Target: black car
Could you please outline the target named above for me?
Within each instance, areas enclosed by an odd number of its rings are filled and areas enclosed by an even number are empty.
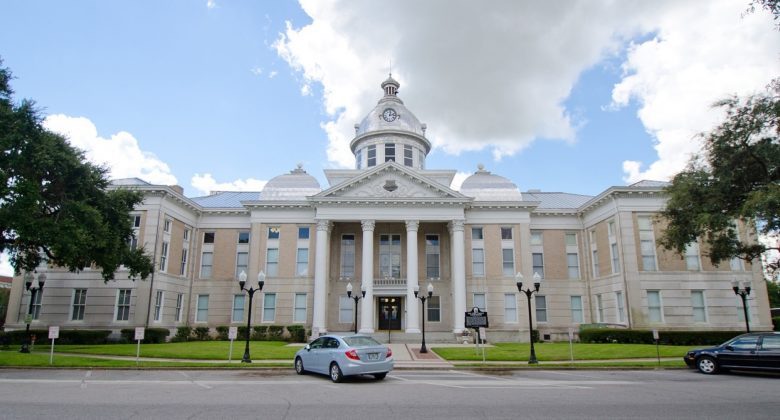
[[[730,369],[749,370],[759,370],[780,371],[780,332],[762,332],[744,334],[731,339],[721,345],[714,347],[689,351],[684,357],[685,363],[691,368],[697,368],[701,373],[712,374]]]

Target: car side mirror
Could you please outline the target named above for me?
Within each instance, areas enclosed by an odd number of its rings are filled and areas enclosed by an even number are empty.
[[[727,345],[725,348],[725,349],[730,351],[734,351],[734,347],[730,345]]]
[[[309,351],[311,350],[311,346],[312,345],[308,344],[305,346],[305,350]]]

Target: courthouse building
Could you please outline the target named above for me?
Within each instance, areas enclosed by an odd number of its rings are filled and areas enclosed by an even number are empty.
[[[390,77],[381,84],[384,94],[374,109],[357,125],[350,146],[356,158],[355,169],[325,169],[328,185],[323,186],[300,166],[272,179],[258,192],[216,192],[204,197],[186,197],[181,187],[150,184],[139,179],[116,180],[112,187],[137,189],[145,196],[130,218],[138,240],[131,245],[144,247],[155,259],[156,272],[146,280],[129,280],[126,271],[116,272],[117,280],[104,284],[98,269],[74,273],[55,267],[39,267],[48,279],[32,303],[21,275],[14,279],[5,328],[23,329],[29,305],[33,305],[32,329],[56,325],[64,329],[118,329],[142,326],[163,328],[244,325],[251,310],[253,325],[303,325],[314,334],[354,330],[356,304],[346,293],[348,284],[366,296],[358,302],[357,329],[385,340],[389,333],[396,339],[419,340],[423,320],[430,341],[455,341],[464,331],[464,312],[478,306],[489,315],[488,341],[528,340],[528,302],[515,286],[520,274],[525,285],[531,285],[537,273],[542,285],[530,301],[534,325],[544,339],[562,339],[582,324],[604,324],[617,328],[673,330],[744,330],[743,301],[732,291],[732,281],[752,282],[748,314],[752,329],[771,330],[769,304],[760,264],[735,259],[714,267],[704,255],[706,245],[691,243],[683,257],[658,246],[664,226],[655,217],[664,206],[663,182],[645,182],[607,188],[596,196],[560,192],[520,191],[514,182],[479,166],[456,191],[450,186],[457,171],[427,168],[426,159],[432,147],[423,125],[398,96],[399,83]],[[243,271],[254,285],[261,271],[265,277],[264,287],[248,308],[248,296],[238,288],[237,276]],[[418,286],[424,295],[431,284],[434,294],[426,303],[424,315],[414,292]],[[740,224],[740,239],[755,240],[755,232]]]

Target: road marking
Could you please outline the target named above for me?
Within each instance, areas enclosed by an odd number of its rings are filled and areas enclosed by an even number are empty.
[[[84,378],[81,381],[80,388],[82,389],[86,389],[87,387],[86,380],[91,377],[92,373],[92,370],[88,370],[85,374]]]

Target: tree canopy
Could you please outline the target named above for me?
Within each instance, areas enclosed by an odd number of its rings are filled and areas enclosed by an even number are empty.
[[[736,257],[750,262],[768,251],[775,252],[765,260],[766,267],[771,273],[779,268],[778,247],[776,240],[773,244],[763,244],[750,237],[740,236],[734,226],[735,221],[747,222],[762,235],[776,238],[780,227],[780,79],[775,79],[765,92],[742,99],[733,96],[715,104],[725,110],[725,120],[711,132],[704,135],[704,153],[691,161],[686,169],[675,176],[667,190],[670,199],[662,215],[669,223],[660,242],[664,247],[683,253],[688,244],[700,238],[708,245],[706,253],[714,264]]]
[[[35,270],[42,261],[74,271],[93,266],[102,269],[103,280],[110,281],[121,264],[128,269],[130,278],[145,278],[153,271],[153,263],[141,248],[131,249],[128,243],[134,236],[128,213],[143,200],[140,193],[124,189],[108,189],[107,169],[88,162],[81,151],[71,146],[63,136],[46,130],[42,125],[40,113],[29,99],[14,104],[10,70],[3,68],[0,60],[0,179],[0,252],[9,252],[11,264],[17,272]]]

